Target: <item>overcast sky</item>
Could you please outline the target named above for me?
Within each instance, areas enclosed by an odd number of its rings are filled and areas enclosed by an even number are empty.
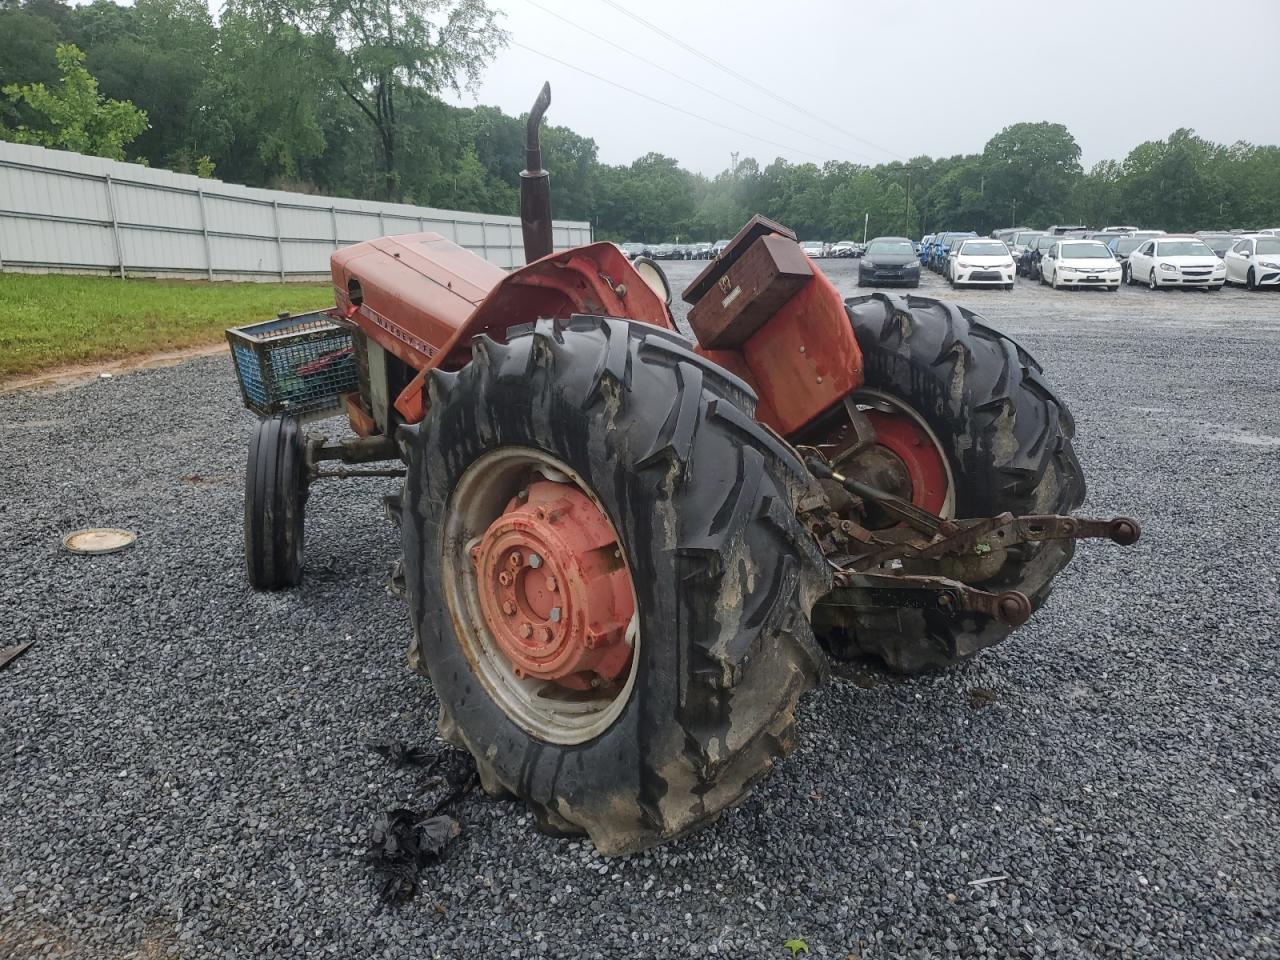
[[[837,159],[868,163],[978,151],[995,132],[1014,122],[1047,120],[1066,124],[1082,148],[1086,168],[1101,159],[1121,159],[1136,144],[1188,126],[1212,141],[1280,143],[1280,3],[1275,0],[1165,0],[1158,2],[1035,0],[1020,3],[854,2],[847,0],[644,0],[489,0],[502,11],[513,42],[487,70],[476,95],[455,100],[496,105],[514,115],[528,110],[543,79],[553,84],[550,120],[596,140],[602,162],[627,163],[650,150],[676,157],[686,167],[712,175],[729,166],[731,151],[766,162],[779,155],[796,162]],[[773,98],[625,15],[632,12],[698,52],[763,86]],[[700,120],[613,87],[538,54],[547,55],[697,115]],[[623,50],[640,55],[679,77],[638,60]]]

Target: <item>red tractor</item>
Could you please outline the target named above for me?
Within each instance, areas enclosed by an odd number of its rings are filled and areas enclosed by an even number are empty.
[[[1080,537],[1137,540],[1135,521],[1073,518],[1086,488],[1071,442],[1075,424],[1028,352],[960,306],[922,297],[875,294],[844,301],[783,226],[755,217],[685,291],[694,340],[676,327],[662,271],[604,241],[553,253],[548,176],[541,168],[537,129],[551,96],[545,85],[531,115],[521,205],[527,265],[508,273],[433,233],[388,237],[353,245],[332,255],[335,309],[229,332],[247,405],[263,414],[248,457],[245,539],[249,580],[259,590],[295,586],[302,576],[303,513],[309,485],[324,477],[376,474],[403,477],[402,494],[387,501],[403,533],[403,557],[392,578],[408,598],[413,628],[409,662],[430,676],[440,708],[438,733],[473,756],[486,791],[522,798],[546,831],[586,834],[603,853],[624,853],[680,836],[740,801],[793,744],[796,701],[828,674],[828,657],[875,656],[902,673],[947,666],[1002,640],[1042,604]],[[299,422],[341,403],[356,436],[339,442],[304,437]]]

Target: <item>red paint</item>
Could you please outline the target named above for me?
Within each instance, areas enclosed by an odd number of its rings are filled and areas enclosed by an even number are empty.
[[[635,611],[629,570],[624,563],[609,520],[587,495],[572,484],[543,480],[530,485],[526,499],[514,498],[472,551],[483,613],[492,636],[511,662],[517,676],[554,681],[575,689],[590,689],[593,678],[610,682],[625,676],[633,651],[624,638]]]
[[[745,341],[740,351],[701,349],[697,351],[732,371],[752,385],[761,400],[755,417],[785,436],[796,432],[862,384],[862,356],[838,291],[815,265],[813,278],[764,325]]]
[[[925,430],[912,418],[905,414],[868,410],[864,412],[876,430],[876,442],[894,453],[904,464],[911,484],[910,499],[913,504],[934,514],[940,513],[948,495],[947,473],[943,455]]]

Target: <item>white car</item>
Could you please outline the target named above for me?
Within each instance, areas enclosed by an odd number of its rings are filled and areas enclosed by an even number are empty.
[[[1280,286],[1280,236],[1268,234],[1242,237],[1226,251],[1224,259],[1226,270],[1226,282],[1242,284],[1251,290],[1266,286]]]
[[[1129,255],[1127,279],[1130,284],[1146,282],[1151,290],[1167,287],[1200,287],[1211,290],[1219,290],[1226,280],[1226,265],[1200,238],[1188,236],[1163,236],[1147,240]]]
[[[948,276],[953,287],[964,285],[997,285],[1011,291],[1014,285],[1015,265],[1008,246],[1001,240],[981,238],[969,238],[961,241],[949,258]]]
[[[1119,289],[1121,278],[1121,267],[1105,244],[1095,240],[1064,239],[1056,243],[1045,252],[1041,264],[1041,282],[1049,284],[1052,288],[1091,287],[1103,288],[1113,292]]]
[[[812,259],[817,259],[825,256],[825,243],[816,241],[808,241],[800,244],[802,251]]]

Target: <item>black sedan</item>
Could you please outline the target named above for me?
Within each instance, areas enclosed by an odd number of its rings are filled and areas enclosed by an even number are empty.
[[[920,280],[920,260],[910,239],[899,237],[879,237],[870,241],[859,261],[858,286],[903,285],[918,287]]]

